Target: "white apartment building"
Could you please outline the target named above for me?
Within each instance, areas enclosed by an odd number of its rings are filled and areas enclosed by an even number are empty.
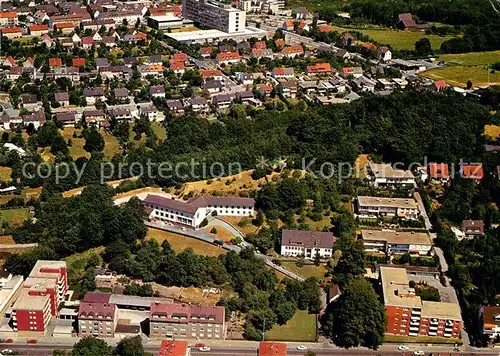
[[[418,205],[413,199],[407,198],[388,198],[364,196],[357,196],[356,207],[358,216],[367,218],[388,217],[392,217],[396,216],[407,219],[418,219],[419,215]]]
[[[432,242],[429,235],[423,232],[408,232],[389,230],[362,230],[361,234],[365,251],[374,253],[395,254],[410,254],[423,256],[432,254]]]
[[[171,199],[156,195],[149,195],[143,200],[143,204],[147,210],[150,219],[179,224],[186,225],[194,228],[198,228],[205,218],[211,215],[232,216],[249,216],[253,215],[255,202],[253,198],[229,197],[220,197],[204,196],[194,197],[186,201]]]
[[[281,255],[293,257],[302,257],[313,260],[318,252],[321,258],[330,258],[333,253],[333,246],[335,239],[332,233],[328,232],[293,230],[282,230],[281,249]]]
[[[284,8],[284,3],[276,0],[238,0],[238,8],[250,13],[268,13],[270,12],[274,14],[278,12],[280,9]]]
[[[184,17],[189,19],[197,23],[202,27],[212,29],[216,29],[228,33],[241,32],[245,30],[246,18],[246,11],[234,8],[229,5],[224,4],[213,1],[203,0],[183,0],[183,5],[182,9]]]
[[[411,171],[407,170],[399,169],[395,169],[389,164],[381,163],[383,164],[369,163],[367,167],[367,172],[375,187],[392,187],[399,186],[416,187],[416,183],[415,178]]]

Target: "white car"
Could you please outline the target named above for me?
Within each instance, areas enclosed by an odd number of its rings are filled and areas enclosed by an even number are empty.
[[[205,347],[200,347],[198,350],[201,352],[208,352],[212,349],[210,347],[204,346]]]
[[[408,351],[409,349],[409,347],[404,345],[400,345],[398,348],[398,351]]]
[[[425,352],[421,350],[417,351],[414,351],[413,354],[415,356],[425,356]]]
[[[295,348],[298,350],[303,350],[301,351],[306,350],[307,350],[307,347],[303,345],[300,345]]]
[[[10,349],[5,349],[1,351],[3,352],[1,353],[6,354],[11,354],[13,351]]]

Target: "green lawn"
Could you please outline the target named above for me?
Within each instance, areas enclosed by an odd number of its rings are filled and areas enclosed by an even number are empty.
[[[306,311],[302,311],[298,310],[292,319],[288,321],[285,325],[275,325],[271,330],[266,333],[266,337],[268,340],[283,341],[295,341],[314,342],[316,339],[317,329],[316,314],[310,314]]]
[[[6,221],[11,227],[20,225],[31,216],[28,209],[23,208],[19,208],[17,209],[12,209],[0,210],[0,212],[1,222]]]
[[[153,131],[156,135],[158,139],[162,141],[166,139],[167,137],[166,130],[165,126],[160,123],[157,122],[153,122],[151,125]]]
[[[323,265],[318,266],[314,265],[305,265],[302,267],[297,267],[296,263],[292,261],[288,261],[286,262],[282,262],[282,266],[289,271],[301,276],[304,278],[315,277],[319,279],[324,278],[326,270],[325,266]]]
[[[445,36],[443,37],[435,35],[427,35],[423,32],[416,32],[388,29],[375,29],[353,28],[346,28],[335,26],[333,26],[333,29],[339,32],[358,31],[368,36],[379,43],[390,45],[397,50],[414,50],[415,46],[415,42],[424,37],[428,38],[431,42],[431,46],[434,50],[438,50],[443,42],[453,37],[451,36]]]
[[[444,54],[439,56],[439,60],[465,66],[478,66],[491,65],[495,63],[500,62],[500,51],[488,51],[484,52],[476,52],[457,54]]]
[[[104,153],[105,157],[110,158],[112,158],[116,153],[120,153],[121,149],[120,150],[120,145],[117,138],[110,133],[102,130],[101,133],[102,134],[105,141]]]

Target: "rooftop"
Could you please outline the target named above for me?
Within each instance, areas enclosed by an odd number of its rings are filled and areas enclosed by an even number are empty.
[[[189,41],[198,41],[215,39],[236,38],[234,37],[243,36],[256,37],[260,38],[266,35],[266,31],[255,28],[250,27],[246,27],[245,30],[234,33],[228,33],[218,30],[213,29],[207,30],[201,30],[184,32],[168,33],[164,34],[168,37],[180,42]]]
[[[188,347],[188,342],[184,341],[163,340],[161,346],[160,345],[159,355],[157,356],[186,356]]]
[[[194,321],[198,323],[224,323],[224,307],[218,306],[204,306],[175,303],[151,303],[150,320],[155,321],[178,321],[190,322]]]
[[[300,246],[308,248],[316,247],[325,248],[332,248],[335,240],[333,233],[329,232],[310,231],[294,230],[282,230],[282,240],[281,244],[287,246]]]
[[[418,209],[417,203],[413,199],[405,198],[387,198],[381,197],[361,196],[357,197],[359,205],[364,206],[390,207],[401,208],[409,208]]]
[[[383,163],[381,164],[373,163],[369,163],[368,167],[371,174],[376,178],[414,178],[414,175],[409,170],[397,169],[393,168],[392,165]]]
[[[259,348],[258,355],[261,356],[286,356],[287,354],[287,349],[286,344],[282,343],[272,342],[267,342],[263,341],[259,343]]]
[[[66,269],[67,265],[65,261],[54,261],[38,260],[31,272],[29,276],[32,277],[51,278],[58,277],[54,274],[60,275],[61,269]]]
[[[29,291],[26,289],[22,290],[13,306],[13,310],[30,310],[43,311],[47,306],[50,302],[50,295],[38,296],[28,295]]]
[[[380,241],[384,241],[391,244],[402,244],[429,245],[433,245],[429,235],[427,233],[419,232],[401,232],[390,230],[362,230],[361,232],[363,240]]]

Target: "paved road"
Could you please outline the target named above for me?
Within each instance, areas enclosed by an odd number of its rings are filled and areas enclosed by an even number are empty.
[[[414,196],[414,197],[416,201],[420,212],[424,220],[425,227],[428,231],[432,230],[432,225],[426,211],[425,206],[419,193],[415,191]]]

